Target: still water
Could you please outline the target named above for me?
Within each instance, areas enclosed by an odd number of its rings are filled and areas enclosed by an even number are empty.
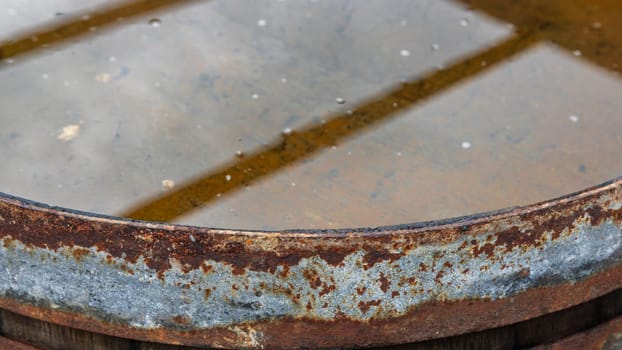
[[[536,202],[573,192],[622,175],[622,10],[621,1],[480,0],[362,1],[137,1],[3,0],[0,9],[0,192],[60,206],[98,213],[203,226],[252,229],[325,228],[376,226],[446,218]]]

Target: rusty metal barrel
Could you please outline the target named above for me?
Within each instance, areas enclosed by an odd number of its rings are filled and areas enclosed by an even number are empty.
[[[0,349],[343,349],[622,348],[622,117],[622,66],[622,3],[618,0],[530,0],[322,1],[92,0],[86,8],[83,2],[4,0],[0,23]]]
[[[70,348],[45,341],[70,342],[72,337],[111,348],[140,341],[217,348],[342,348],[396,345],[443,339],[497,329],[501,331],[481,344],[508,344],[527,335],[535,319],[544,318],[537,327],[549,327],[561,332],[541,341],[559,340],[580,323],[585,331],[587,320],[580,316],[595,315],[588,323],[611,319],[612,328],[620,325],[615,317],[622,308],[620,289],[622,269],[622,178],[581,192],[535,205],[449,220],[372,229],[274,232],[219,230],[143,222],[94,215],[46,206],[6,195],[0,200],[0,264],[5,271],[0,277],[2,332],[6,337],[21,339],[31,329],[39,329],[39,338],[25,338],[52,348]],[[532,321],[519,332],[522,322]],[[82,331],[73,334],[62,327]],[[539,345],[527,341],[520,346]]]

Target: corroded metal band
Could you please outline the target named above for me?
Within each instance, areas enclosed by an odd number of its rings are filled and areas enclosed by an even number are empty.
[[[52,208],[5,195],[0,196],[0,283],[0,307],[25,315],[76,328],[135,339],[191,345],[236,348],[280,348],[362,346],[395,344],[448,336],[500,326],[532,318],[590,300],[622,286],[622,178],[585,191],[537,205],[444,221],[383,228],[330,231],[262,232],[221,230],[131,221]]]

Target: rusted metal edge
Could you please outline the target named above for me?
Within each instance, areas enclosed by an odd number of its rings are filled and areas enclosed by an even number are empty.
[[[132,221],[49,207],[6,195],[0,195],[0,268],[0,307],[28,316],[76,328],[134,339],[199,346],[242,348],[360,347],[405,343],[461,334],[510,324],[573,306],[622,287],[622,178],[584,191],[540,204],[443,221],[370,229],[270,232],[224,230]]]
[[[0,337],[0,349],[22,350],[41,350],[41,349],[21,342],[17,341],[1,336]]]
[[[622,348],[622,315],[591,329],[585,331],[559,340],[550,344],[535,347],[531,350],[576,350],[593,349],[614,350]]]

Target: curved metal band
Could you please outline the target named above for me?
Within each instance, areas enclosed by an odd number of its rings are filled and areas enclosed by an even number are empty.
[[[371,229],[269,232],[223,230],[132,221],[60,209],[0,194],[0,307],[32,317],[80,329],[134,339],[190,345],[235,348],[345,347],[396,344],[449,336],[519,322],[590,300],[622,286],[622,178],[581,192],[540,204],[442,221]]]

